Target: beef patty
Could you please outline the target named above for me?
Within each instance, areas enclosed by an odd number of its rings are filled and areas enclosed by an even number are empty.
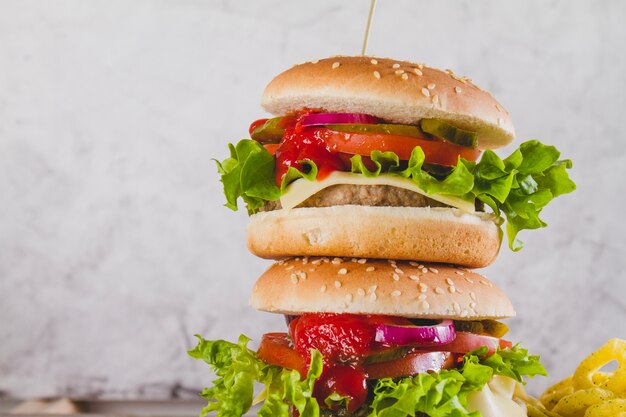
[[[297,206],[298,208],[305,207],[326,207],[344,205],[381,206],[402,207],[451,207],[416,192],[388,185],[357,185],[341,184],[331,186],[322,190],[308,198]],[[271,202],[266,202],[261,211],[269,211],[278,210],[282,208],[279,200]]]

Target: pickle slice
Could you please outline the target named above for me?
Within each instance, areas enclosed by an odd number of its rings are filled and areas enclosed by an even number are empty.
[[[360,133],[381,133],[405,136],[419,137],[423,138],[424,134],[418,126],[395,124],[342,124],[340,125],[326,125],[325,127],[332,130],[345,132]]]
[[[258,126],[252,131],[251,136],[252,139],[262,144],[275,143],[279,143],[282,139],[285,132],[284,128],[280,126],[280,122],[282,121],[283,117],[276,117],[268,120],[263,124]]]
[[[505,335],[509,330],[508,326],[498,321],[494,320],[483,320],[483,324],[484,332],[494,337],[498,337],[499,338]]]
[[[472,148],[476,148],[477,140],[477,133],[458,128],[440,119],[432,118],[430,119],[422,119],[421,124],[421,129],[425,132],[447,141],[458,145]]]
[[[479,321],[454,321],[455,331],[468,332],[476,334],[481,334],[499,338],[505,335],[509,329],[505,324],[495,320],[483,320]]]
[[[364,360],[364,365],[385,362],[393,360],[398,359],[405,356],[413,347],[406,346],[406,347],[391,348],[387,349],[368,355]]]
[[[476,334],[483,334],[484,330],[483,325],[481,321],[454,321],[454,326],[456,331],[465,332]]]

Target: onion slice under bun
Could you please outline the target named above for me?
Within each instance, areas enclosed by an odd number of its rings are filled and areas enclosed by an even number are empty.
[[[443,320],[438,324],[427,326],[402,326],[382,324],[377,325],[375,341],[389,345],[416,345],[429,346],[444,345],[453,341],[456,335],[454,325],[452,320]]]

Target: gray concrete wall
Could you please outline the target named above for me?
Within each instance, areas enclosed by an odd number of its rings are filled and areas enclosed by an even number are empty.
[[[184,355],[197,331],[210,338],[235,339],[241,331],[257,339],[265,331],[283,329],[283,318],[253,311],[246,303],[252,283],[268,264],[247,253],[244,243],[245,213],[226,210],[212,157],[225,157],[226,143],[246,136],[249,122],[265,115],[258,103],[265,84],[278,72],[298,62],[329,55],[359,54],[369,1],[111,1],[97,0],[19,1],[1,0],[0,11],[0,392],[20,396],[65,394],[101,398],[161,398],[193,392],[208,380],[207,368]],[[424,62],[465,74],[490,91],[511,111],[520,140],[536,138],[555,145],[576,162],[572,173],[580,189],[544,210],[550,228],[521,235],[527,248],[515,254],[503,247],[498,261],[484,272],[510,294],[519,316],[509,321],[511,336],[542,356],[554,380],[572,371],[581,358],[612,336],[626,337],[626,229],[624,222],[626,179],[626,1],[380,1],[371,34],[369,53]],[[532,383],[535,393],[547,385],[549,379]]]

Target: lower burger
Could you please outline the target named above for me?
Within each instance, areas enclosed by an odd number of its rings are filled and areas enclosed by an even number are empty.
[[[199,338],[199,343],[189,354],[209,364],[217,377],[210,388],[205,388],[201,395],[209,401],[201,415],[216,411],[219,416],[241,416],[258,404],[258,416],[399,416],[464,417],[526,416],[521,386],[525,377],[547,374],[537,356],[503,338],[509,328],[498,320],[515,316],[512,305],[504,293],[484,277],[468,270],[444,265],[401,261],[305,257],[276,262],[257,282],[249,302],[259,310],[286,315],[287,331],[264,334],[256,352],[247,346],[250,339],[242,335],[237,343]]]

